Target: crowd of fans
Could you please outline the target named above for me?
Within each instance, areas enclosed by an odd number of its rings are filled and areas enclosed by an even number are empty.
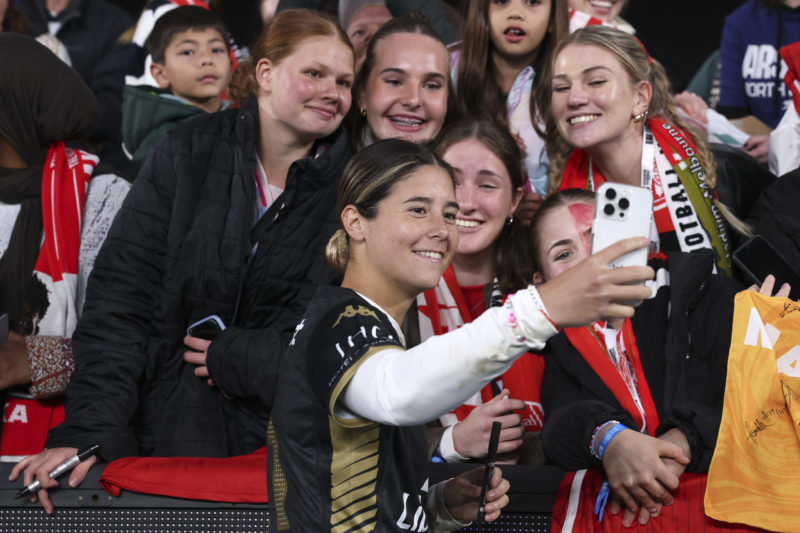
[[[610,508],[627,526],[656,519],[687,472],[708,472],[722,412],[734,295],[751,283],[731,262],[736,246],[760,233],[795,265],[800,257],[800,223],[795,208],[800,189],[800,0],[747,0],[725,17],[719,51],[706,60],[688,92],[674,93],[666,70],[622,16],[628,0],[342,0],[338,2],[260,1],[263,30],[251,43],[241,41],[250,28],[228,28],[232,6],[198,0],[151,0],[137,21],[108,0],[0,0],[0,312],[8,315],[9,333],[0,346],[0,391],[4,405],[0,459],[16,463],[11,479],[42,482],[36,497],[52,513],[50,470],[97,442],[101,451],[73,469],[68,484],[77,486],[93,464],[131,456],[227,457],[252,453],[268,443],[275,457],[269,476],[286,475],[289,492],[271,495],[295,531],[361,528],[454,530],[476,518],[483,470],[428,487],[427,461],[468,462],[486,457],[493,422],[500,422],[499,462],[602,469],[610,488]],[[648,188],[654,197],[650,239],[627,239],[593,255],[589,245],[597,186],[607,182]],[[496,469],[483,510],[492,521],[507,503],[508,483]],[[649,266],[609,269],[612,258],[648,246]],[[756,291],[785,298],[791,289],[768,281]],[[219,329],[212,337],[189,328],[212,317]]]

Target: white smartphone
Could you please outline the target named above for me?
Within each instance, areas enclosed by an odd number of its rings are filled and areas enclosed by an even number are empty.
[[[653,215],[653,198],[650,190],[642,187],[606,182],[598,187],[595,200],[595,211],[592,230],[592,254],[597,252],[622,239],[638,236],[649,238]],[[629,266],[646,266],[648,256],[648,247],[643,247],[616,258],[610,265],[611,269]]]

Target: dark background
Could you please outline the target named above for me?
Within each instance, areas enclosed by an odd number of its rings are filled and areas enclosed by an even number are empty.
[[[702,63],[719,46],[724,18],[741,4],[743,0],[629,0],[629,4],[622,16],[637,29],[637,35],[653,57],[657,58],[665,67],[676,92],[683,90]],[[210,0],[213,7],[221,13],[238,43],[247,46],[257,36],[259,29],[258,0]],[[130,12],[135,19],[145,4],[144,0],[111,0]],[[446,0],[457,5],[465,0]]]

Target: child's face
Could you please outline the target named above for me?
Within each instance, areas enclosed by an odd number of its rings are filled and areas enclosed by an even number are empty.
[[[222,35],[215,29],[208,28],[203,30],[189,30],[175,34],[165,51],[164,64],[154,63],[151,72],[161,88],[170,88],[175,95],[182,97],[210,112],[218,111],[220,103],[220,96],[230,82],[232,66],[227,47]]]
[[[489,7],[490,39],[496,53],[503,57],[515,62],[520,61],[528,64],[532,62],[538,54],[539,48],[548,30],[550,15],[552,7],[551,0],[491,0]]]

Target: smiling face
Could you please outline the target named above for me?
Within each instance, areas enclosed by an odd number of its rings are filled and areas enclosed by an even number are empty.
[[[454,144],[445,151],[443,159],[454,168],[456,176],[456,196],[459,208],[457,222],[459,236],[458,255],[491,254],[494,244],[507,220],[514,211],[521,197],[521,190],[514,190],[507,169],[500,159],[480,141],[474,138],[469,138]]]
[[[375,43],[375,63],[368,76],[364,90],[359,97],[359,107],[365,110],[367,122],[375,139],[401,138],[417,144],[426,143],[435,137],[442,128],[447,112],[449,69],[449,54],[442,43],[426,35],[411,33],[393,33]]]
[[[641,135],[641,124],[634,121],[634,116],[647,109],[652,91],[648,82],[642,81],[634,84],[620,61],[610,52],[597,46],[582,44],[569,44],[556,56],[552,86],[551,111],[559,132],[573,147],[586,150],[591,153],[620,147],[620,143],[636,142],[636,137]]]
[[[490,39],[496,53],[505,58],[530,64],[538,55],[539,48],[548,30],[551,8],[551,0],[492,0],[489,5]]]
[[[569,7],[581,11],[606,22],[610,22],[618,16],[625,4],[627,0],[569,0]]]
[[[221,94],[230,81],[232,69],[231,60],[223,36],[215,29],[208,28],[203,30],[188,30],[176,33],[164,51],[164,64],[152,63],[151,72],[161,88],[170,88],[173,93],[210,112],[219,111]]]
[[[353,81],[353,54],[349,48],[336,37],[315,37],[306,40],[297,47],[295,51],[276,64],[264,58],[256,65],[256,79],[259,85],[259,108],[262,130],[269,131],[271,137],[283,137],[288,143],[309,143],[329,135],[339,126],[351,103],[350,89]]]
[[[393,18],[391,13],[385,5],[379,4],[368,5],[358,10],[351,19],[346,31],[355,52],[356,72],[364,61],[367,47],[372,37],[381,26]]]
[[[538,260],[543,271],[536,273],[534,281],[538,283],[552,279],[591,255],[591,236],[594,208],[592,204],[577,201],[567,205],[563,205],[553,209],[540,223],[537,232],[539,255]]]
[[[458,208],[452,181],[446,170],[437,166],[426,165],[418,168],[416,172],[396,183],[387,197],[378,204],[377,215],[372,220],[363,219],[364,252],[358,260],[367,266],[366,274],[374,286],[380,285],[380,293],[399,293],[404,297],[414,297],[419,293],[435,286],[452,258],[458,243],[458,234],[455,223]]]

